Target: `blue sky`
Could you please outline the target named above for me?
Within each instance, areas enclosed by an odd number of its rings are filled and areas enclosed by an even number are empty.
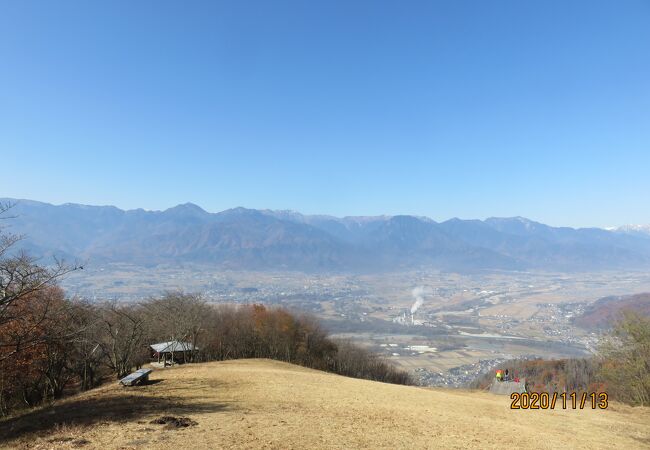
[[[212,212],[238,206],[341,215],[418,214],[438,219],[520,215],[554,225],[601,226],[650,222],[650,3],[646,1],[392,1],[72,2],[0,1],[0,195],[59,203],[113,204],[123,208],[163,209],[189,200]]]

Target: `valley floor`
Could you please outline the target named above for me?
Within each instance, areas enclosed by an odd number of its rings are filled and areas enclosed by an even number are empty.
[[[0,448],[198,449],[233,448],[391,448],[639,448],[650,447],[650,408],[631,408],[614,402],[607,410],[510,410],[510,397],[497,396],[483,392],[405,387],[342,377],[269,360],[238,360],[184,366],[154,370],[149,385],[130,388],[121,387],[115,383],[0,422]],[[187,417],[197,422],[196,426],[170,429],[149,422],[163,415]]]

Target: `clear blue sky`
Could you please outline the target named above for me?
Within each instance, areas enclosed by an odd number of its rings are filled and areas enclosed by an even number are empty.
[[[521,215],[554,225],[591,226],[650,223],[650,3],[646,1],[347,1],[117,2],[0,0],[0,195],[59,203],[113,204],[123,208],[163,209],[189,200],[212,212],[237,206],[341,215],[410,214],[427,215],[437,220]]]

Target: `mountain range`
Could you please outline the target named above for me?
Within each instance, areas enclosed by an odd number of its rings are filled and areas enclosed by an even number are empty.
[[[222,268],[255,270],[268,269],[314,271],[363,271],[431,267],[447,270],[462,271],[486,269],[495,270],[530,270],[534,269],[572,271],[622,269],[646,269],[650,267],[650,233],[641,227],[623,227],[616,229],[553,227],[521,217],[478,220],[452,219],[438,223],[428,218],[407,215],[340,218],[322,215],[304,215],[296,212],[236,208],[212,214],[189,202],[163,211],[122,210],[112,206],[92,206],[73,204],[54,205],[30,200],[0,199],[15,206],[10,209],[12,218],[2,223],[12,233],[24,235],[21,247],[38,257],[51,255],[93,263],[122,262],[143,265],[153,265],[177,262],[209,263]]]

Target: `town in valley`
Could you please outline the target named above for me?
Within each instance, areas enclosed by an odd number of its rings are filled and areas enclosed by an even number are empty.
[[[376,352],[412,373],[422,385],[457,387],[465,386],[479,375],[511,359],[580,357],[592,355],[602,336],[598,331],[577,326],[575,322],[591,304],[604,297],[650,291],[650,275],[646,272],[604,272],[582,273],[482,271],[464,274],[426,269],[367,274],[313,274],[283,271],[228,271],[201,264],[163,265],[151,267],[115,263],[102,265],[89,264],[66,278],[63,285],[71,294],[93,301],[137,302],[165,291],[181,289],[201,294],[207,302],[215,304],[257,304],[281,306],[318,317],[325,328],[336,338],[355,342]]]

